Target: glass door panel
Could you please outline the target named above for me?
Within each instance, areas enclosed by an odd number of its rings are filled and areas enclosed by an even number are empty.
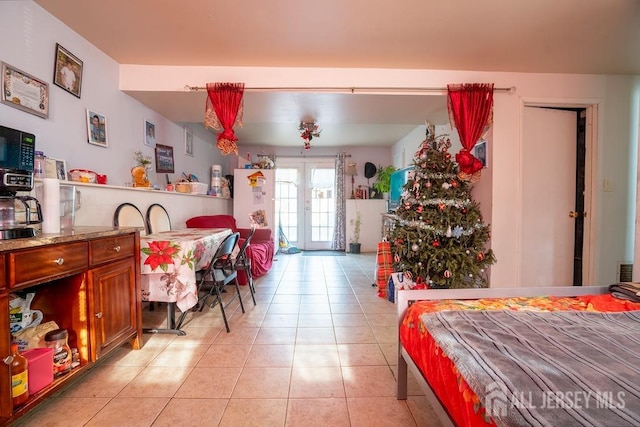
[[[295,159],[295,161],[278,160],[276,170],[276,210],[279,215],[283,233],[289,243],[303,250],[310,250],[331,249],[335,219],[335,172],[333,159],[322,160],[314,159]]]

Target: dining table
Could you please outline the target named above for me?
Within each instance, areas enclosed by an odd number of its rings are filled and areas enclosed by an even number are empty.
[[[223,240],[233,231],[229,228],[190,228],[186,229],[158,232],[140,237],[140,252],[142,301],[167,303],[167,329],[159,328],[143,329],[144,332],[155,333],[174,333],[180,335],[187,335],[180,329],[188,311],[198,303],[197,272],[207,267]],[[178,321],[175,320],[176,307],[182,312]]]

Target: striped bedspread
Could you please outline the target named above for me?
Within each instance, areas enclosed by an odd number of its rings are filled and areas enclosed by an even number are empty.
[[[575,312],[529,312],[502,310],[498,311],[447,311],[423,314],[421,320],[442,351],[451,359],[472,390],[480,397],[488,413],[498,426],[640,426],[640,311],[613,313]]]

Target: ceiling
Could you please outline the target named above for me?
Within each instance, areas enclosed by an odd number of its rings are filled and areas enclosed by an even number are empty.
[[[324,0],[320,2],[284,0],[99,0],[34,0],[40,5],[117,62],[123,64],[159,65],[428,69],[551,73],[616,74],[640,75],[640,0],[482,0],[405,0],[399,3],[380,0]],[[369,95],[299,92],[247,92],[244,99],[244,127],[237,130],[240,145],[301,146],[297,125],[300,120],[315,119],[323,130],[321,138],[323,146],[390,145],[428,119],[439,124],[446,121],[445,96]],[[206,94],[202,92],[134,92],[127,93],[174,122],[201,122]]]

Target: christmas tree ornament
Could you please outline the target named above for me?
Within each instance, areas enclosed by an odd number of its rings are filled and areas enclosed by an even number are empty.
[[[444,275],[444,277],[448,279],[449,278],[451,278],[452,274],[450,270],[445,270]]]
[[[430,181],[426,181],[428,182],[424,185],[428,188],[430,188],[432,184],[431,183]]]
[[[448,190],[451,186],[452,185],[447,182],[445,182],[442,184],[442,188],[446,190]]]
[[[440,242],[436,240],[432,242],[432,246],[436,248],[440,246]]]
[[[483,253],[481,252],[480,251],[477,255],[477,259],[480,261],[483,261],[485,257]]]
[[[419,250],[419,246],[417,244],[413,244],[411,247],[412,251],[417,252]]]
[[[448,226],[446,232],[446,237],[451,237],[452,235],[452,230],[450,226]]]

